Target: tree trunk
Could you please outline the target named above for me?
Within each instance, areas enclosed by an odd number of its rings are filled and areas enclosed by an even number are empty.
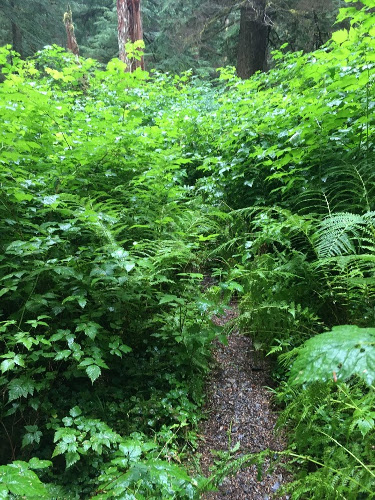
[[[76,39],[74,31],[74,26],[72,20],[72,12],[70,6],[68,6],[68,9],[66,13],[65,11],[64,18],[64,23],[66,28],[67,38],[67,49],[71,52],[77,56],[79,56],[79,48]]]
[[[248,0],[251,4],[241,8],[240,27],[237,63],[237,72],[238,76],[244,79],[250,78],[256,71],[265,71],[266,61],[266,54],[268,35],[268,27],[265,21],[265,8],[266,0]]]
[[[119,57],[127,66],[126,71],[132,72],[139,67],[144,69],[144,61],[143,57],[139,60],[128,58],[126,53],[125,44],[129,41],[133,43],[139,40],[143,40],[143,34],[141,12],[141,0],[117,0],[118,28]]]
[[[22,32],[16,21],[14,20],[16,7],[14,2],[13,0],[10,4],[10,5],[13,11],[12,21],[11,22],[12,38],[12,42],[13,50],[20,54],[22,58],[23,55],[22,42]]]

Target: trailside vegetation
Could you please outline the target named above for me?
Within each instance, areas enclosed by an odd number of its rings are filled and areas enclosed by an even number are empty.
[[[363,0],[361,11],[349,5],[339,13],[338,21],[350,28],[337,30],[325,46],[311,54],[274,52],[277,68],[244,81],[234,77],[234,70],[224,67],[215,83],[207,83],[187,73],[177,76],[142,71],[126,72],[123,61],[111,60],[105,69],[92,59],[79,59],[54,45],[23,62],[9,46],[0,49],[0,64],[5,80],[0,85],[0,245],[1,439],[0,498],[195,499],[251,456],[221,466],[210,478],[204,478],[189,459],[194,454],[212,340],[226,337],[210,320],[233,294],[239,299],[239,327],[254,339],[256,348],[275,359],[275,398],[282,410],[278,424],[287,431],[289,447],[280,454],[295,478],[286,488],[293,499],[373,499],[375,488],[375,417],[374,406],[375,320],[374,72],[375,58],[374,0]],[[201,283],[208,272],[216,280],[209,288]]]
[[[1,85],[1,324],[1,389],[3,400],[1,411],[1,462],[14,462],[1,471],[1,492],[31,497],[30,482],[34,468],[51,466],[40,475],[47,486],[44,497],[72,498],[117,498],[146,496],[191,498],[198,484],[179,465],[189,444],[194,447],[202,397],[203,374],[207,371],[210,342],[218,333],[210,320],[213,306],[200,292],[201,270],[212,235],[219,232],[219,222],[224,215],[194,197],[193,190],[186,187],[186,168],[190,161],[181,134],[188,113],[200,114],[206,105],[202,88],[187,83],[187,77],[151,76],[139,70],[131,74],[124,72],[124,63],[114,59],[103,72],[92,59],[76,62],[75,56],[55,46],[39,53],[35,59],[23,63],[7,46],[1,50],[1,64],[7,80]],[[14,486],[19,469],[27,471]]]

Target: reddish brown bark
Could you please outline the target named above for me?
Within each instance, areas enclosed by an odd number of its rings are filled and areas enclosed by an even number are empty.
[[[143,57],[139,60],[128,58],[126,53],[125,44],[129,41],[134,43],[139,40],[143,40],[143,34],[141,12],[141,0],[117,0],[118,28],[119,58],[126,63],[127,67],[126,71],[132,72],[139,67],[144,69],[144,61]]]
[[[79,55],[79,48],[76,39],[74,31],[74,26],[72,20],[72,12],[70,6],[68,6],[68,10],[64,15],[64,23],[66,28],[67,38],[67,49],[71,52],[77,56]]]

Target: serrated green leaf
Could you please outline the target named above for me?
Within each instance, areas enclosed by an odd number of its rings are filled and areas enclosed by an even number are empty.
[[[62,423],[63,422],[65,426],[69,427],[69,426],[73,425],[73,418],[69,417],[65,417],[62,419]]]
[[[83,331],[87,336],[93,340],[94,340],[101,326],[97,323],[91,321],[89,322],[81,323],[77,326],[76,331],[76,332]]]
[[[73,451],[65,454],[66,466],[66,468],[68,468],[75,464],[76,462],[80,460],[80,456],[78,452],[74,451]]]
[[[61,360],[66,359],[71,355],[72,351],[68,350],[62,350],[57,353],[54,358],[56,360]]]
[[[86,368],[86,372],[90,379],[91,379],[92,383],[101,375],[101,370],[99,366],[95,365],[91,365]]]
[[[45,487],[34,472],[28,469],[28,464],[24,462],[12,462],[14,463],[7,466],[0,466],[0,476],[1,486],[5,486],[12,494],[21,496],[25,498],[39,498],[43,499],[50,498]]]
[[[22,442],[22,447],[27,446],[25,445],[35,443],[39,444],[42,436],[42,432],[41,431],[37,431],[31,434],[32,433],[29,433],[25,434],[23,439]]]
[[[124,353],[128,353],[132,351],[132,348],[124,344],[123,344],[119,346],[119,349]]]
[[[81,367],[89,366],[95,364],[95,362],[93,358],[89,357],[90,358],[85,358],[80,362],[78,366]]]
[[[34,338],[30,336],[26,336],[26,334],[22,334],[22,336],[18,338],[17,339],[17,343],[25,346],[27,350],[30,350],[33,344],[36,343],[37,343]],[[19,335],[15,336],[18,337],[18,336]]]
[[[9,396],[9,402],[10,402],[21,397],[26,397],[29,395],[33,395],[35,387],[33,382],[25,377],[19,378],[14,379],[8,384]]]
[[[78,297],[77,300],[80,306],[83,308],[86,306],[87,302],[87,300],[83,297]]]
[[[0,365],[0,370],[1,368],[2,373],[4,373],[9,370],[10,370],[15,366],[15,362],[14,359],[7,359],[3,361],[2,361]]]
[[[185,301],[181,298],[176,296],[177,295],[173,295],[165,294],[167,295],[163,295],[163,296],[159,301],[159,305],[165,304],[168,303],[174,303],[172,302],[183,304],[184,302]]]
[[[9,492],[8,488],[3,484],[0,484],[0,500],[8,500],[9,498],[8,492]],[[0,481],[1,479],[1,474],[0,476]]]
[[[63,338],[64,338],[72,332],[70,330],[66,330],[58,329],[57,332],[50,337],[50,341],[53,342],[54,342]]]
[[[25,363],[23,358],[22,355],[18,355],[18,353],[13,359],[16,365],[23,367],[25,367]]]
[[[357,425],[363,437],[365,437],[373,428],[374,430],[374,421],[375,420],[370,417],[360,419],[356,421],[356,425]]]
[[[67,451],[68,445],[68,444],[61,441],[56,446],[53,452],[52,457],[53,458],[59,455],[63,454]]]
[[[129,462],[129,463],[136,462],[142,454],[142,450],[141,446],[137,443],[137,441],[132,440],[128,440],[119,445],[119,451],[123,453],[125,457]]]
[[[39,458],[35,457],[34,457],[29,460],[29,467],[33,469],[44,469],[49,467],[52,466],[52,462],[48,460],[40,460]]]

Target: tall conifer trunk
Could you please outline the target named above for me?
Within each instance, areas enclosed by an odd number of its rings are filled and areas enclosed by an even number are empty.
[[[11,24],[12,36],[12,45],[14,50],[21,55],[21,58],[23,56],[22,37],[22,32],[19,26],[16,21],[12,18]],[[14,1],[11,1],[10,5],[14,13],[16,10],[16,6]]]
[[[246,79],[253,75],[256,72],[265,70],[268,33],[268,27],[265,21],[265,12],[266,0],[249,0],[249,4],[241,8],[240,28],[237,61],[237,73],[241,78]]]
[[[118,26],[119,59],[126,63],[127,67],[126,71],[133,72],[136,68],[140,67],[144,70],[144,60],[142,55],[141,60],[131,59],[128,58],[126,53],[125,44],[129,41],[134,42],[139,40],[143,40],[143,34],[141,12],[141,0],[117,0]]]

